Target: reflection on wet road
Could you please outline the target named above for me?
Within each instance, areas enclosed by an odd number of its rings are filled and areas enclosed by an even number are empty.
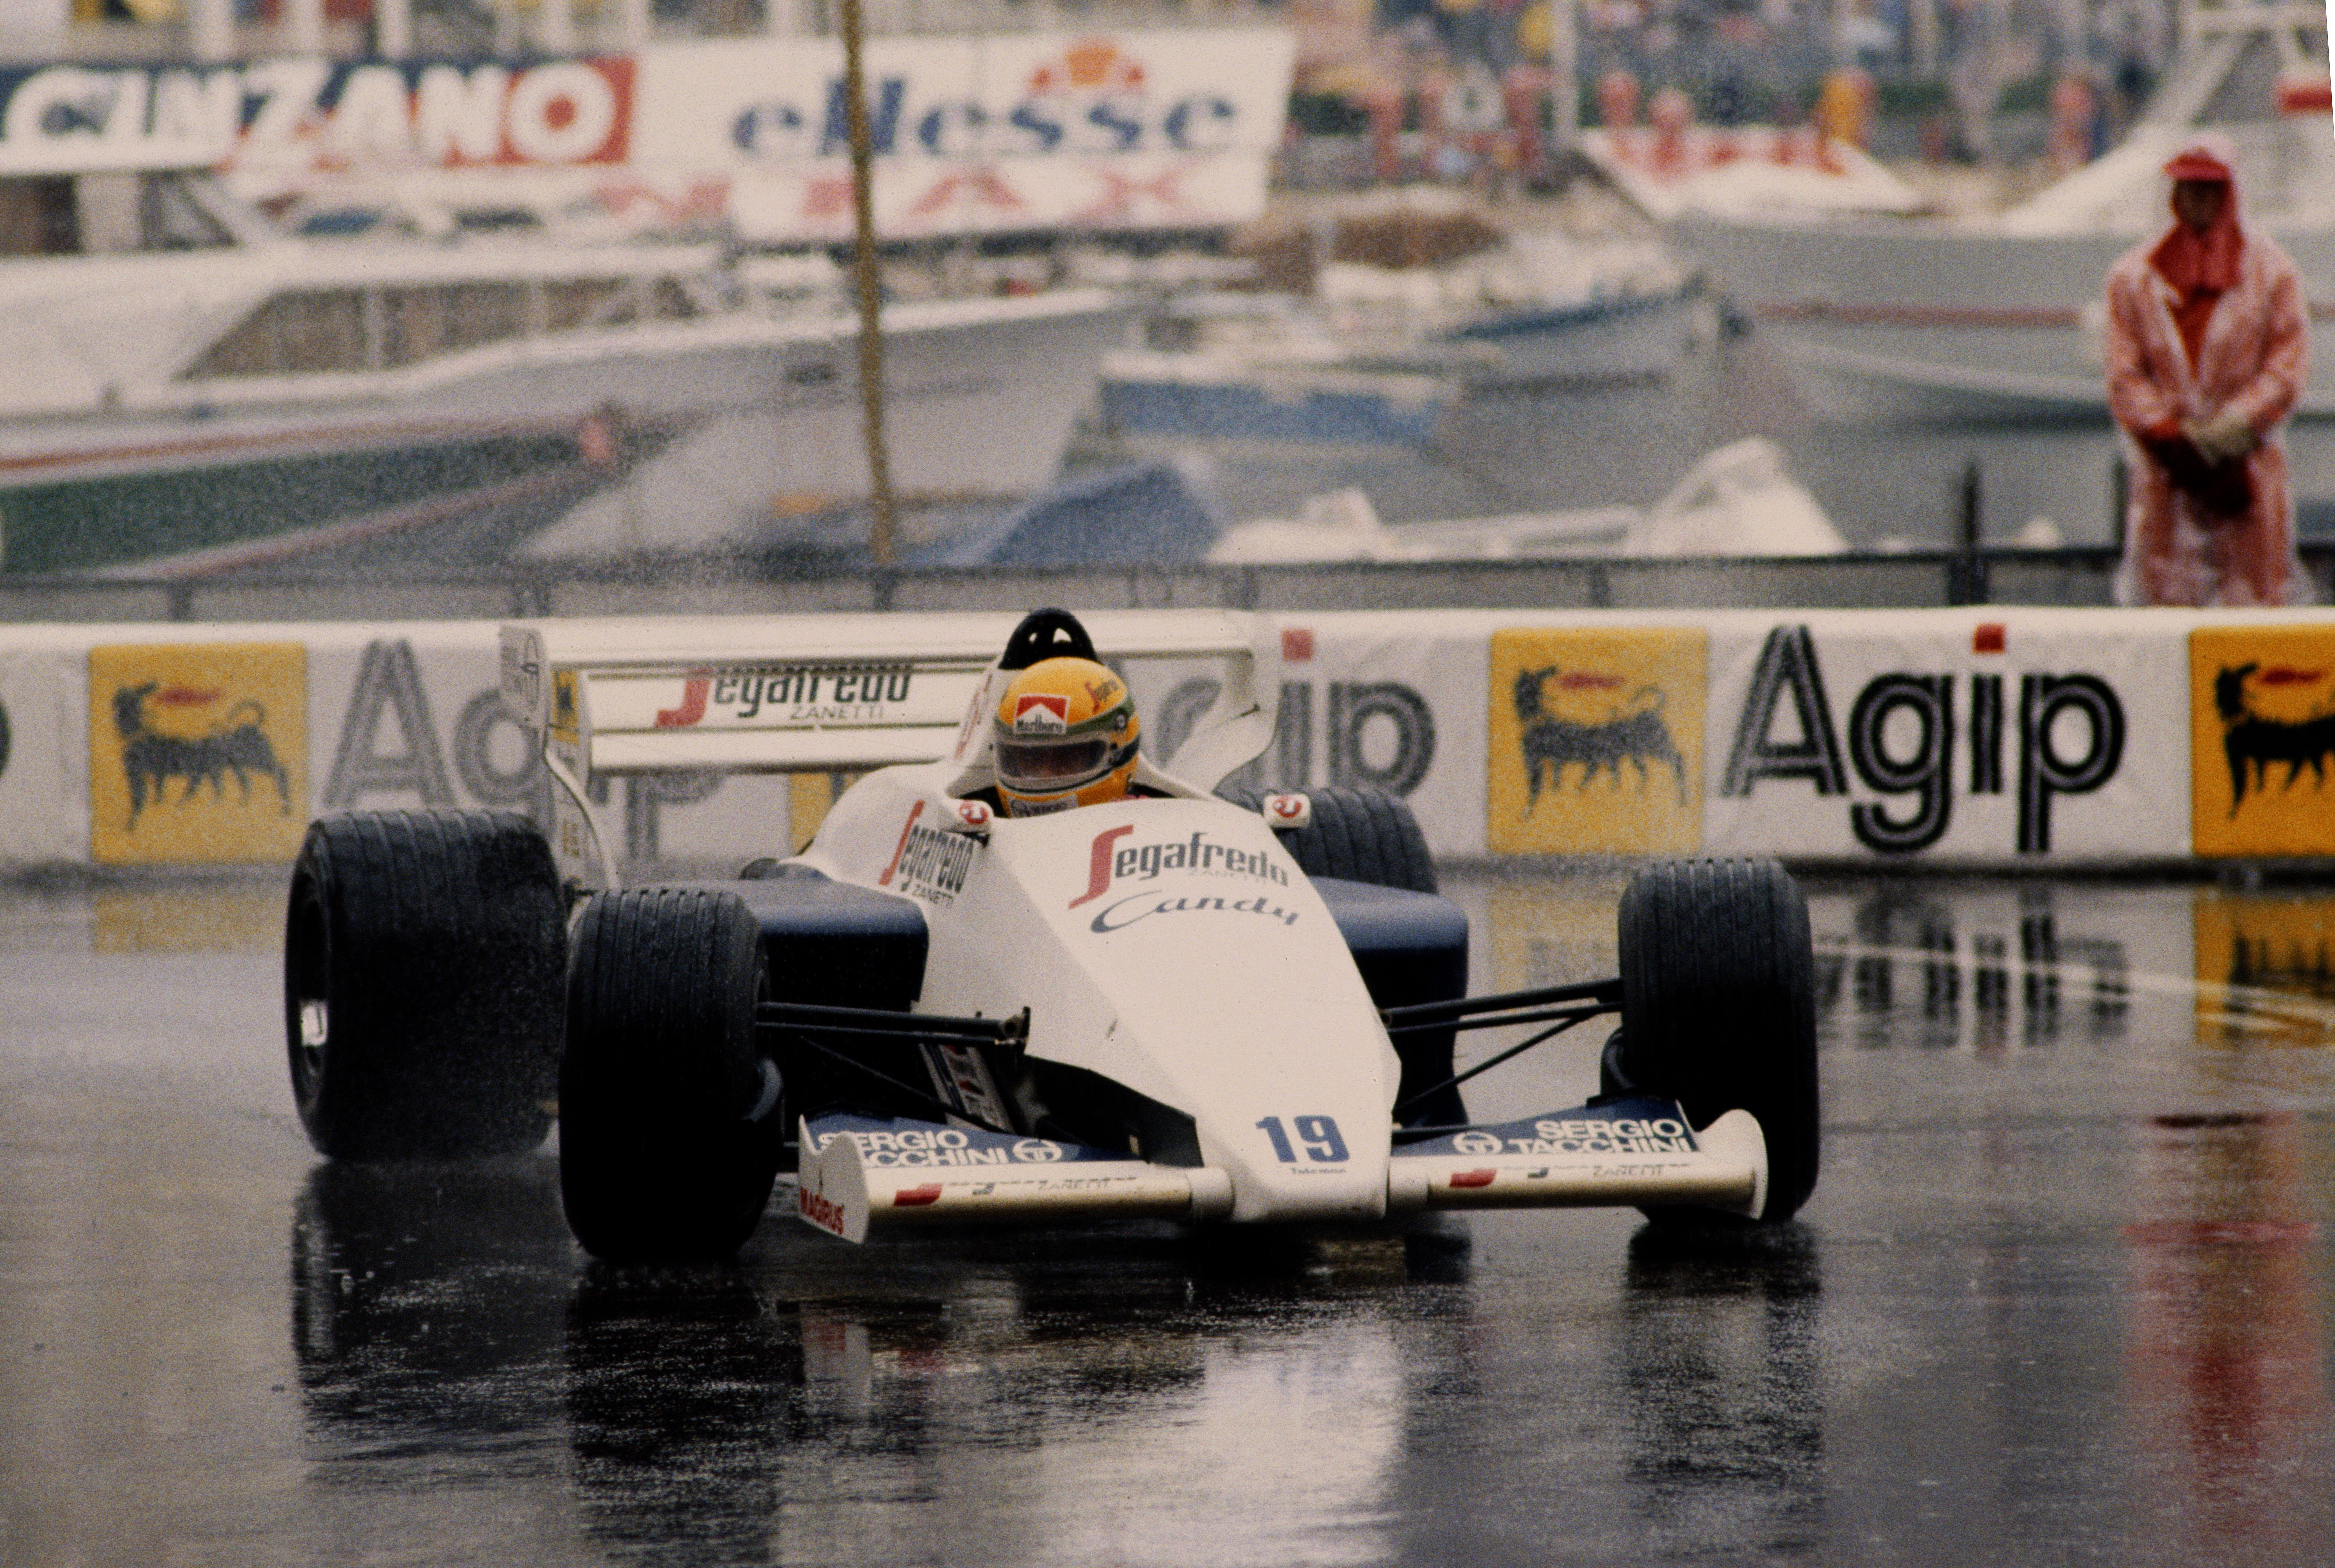
[[[620,1273],[586,1264],[561,1224],[553,1159],[399,1171],[319,1166],[302,1141],[281,1079],[273,886],[199,881],[0,897],[0,1563],[2320,1563],[2335,1524],[2328,1200],[2335,1168],[2335,896],[2120,882],[1815,880],[1828,1164],[1803,1224],[1729,1243],[1674,1241],[1619,1213],[1497,1213],[1402,1235],[1188,1234],[1166,1225],[1017,1234],[940,1233],[851,1249],[774,1216],[734,1270]],[[1475,920],[1480,985],[1584,979],[1612,965],[1613,877],[1500,874],[1454,878]],[[1479,1080],[1478,1115],[1521,1115],[1574,1101],[1594,1083],[1593,1043],[1529,1056]]]

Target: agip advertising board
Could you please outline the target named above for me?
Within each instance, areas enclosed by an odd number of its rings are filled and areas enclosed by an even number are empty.
[[[1363,788],[1406,799],[1437,858],[1741,854],[1822,862],[1988,868],[2165,865],[2202,858],[2335,856],[2335,613],[2056,610],[1999,608],[1917,611],[1281,613],[1255,619],[1276,657],[1274,733],[1233,781],[1255,789]],[[245,626],[29,624],[0,629],[0,858],[160,864],[287,858],[310,814],[341,808],[490,805],[545,814],[550,798],[539,759],[500,696],[495,625],[484,622]],[[798,843],[848,776],[758,777],[709,773],[626,779],[604,824],[633,860],[780,852]],[[1145,750],[1168,767],[1218,693],[1206,670],[1138,664]],[[678,676],[654,700],[686,711],[690,687]],[[2248,936],[2230,946],[2246,963],[2262,944]]]
[[[1731,618],[1712,638],[1704,847],[1710,852],[2030,865],[2146,859],[2185,840],[2190,809],[2186,650],[2168,628],[2094,614],[1940,612]]]

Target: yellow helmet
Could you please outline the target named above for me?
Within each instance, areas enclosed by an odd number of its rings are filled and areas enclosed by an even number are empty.
[[[1079,656],[1043,660],[1019,673],[1006,689],[995,717],[993,760],[1001,802],[1008,817],[1025,817],[1125,799],[1136,766],[1140,727],[1127,684],[1105,665]]]

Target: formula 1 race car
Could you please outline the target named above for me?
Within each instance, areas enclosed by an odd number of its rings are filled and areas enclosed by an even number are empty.
[[[909,1223],[1170,1216],[1200,1223],[1368,1222],[1430,1209],[1634,1204],[1658,1221],[1779,1222],[1809,1197],[1819,1163],[1812,966],[1806,903],[1771,861],[1658,863],[1633,879],[1621,901],[1618,978],[1468,999],[1468,919],[1438,895],[1423,837],[1402,801],[1342,787],[1265,795],[1214,790],[1274,734],[1276,631],[1260,616],[1168,611],[1095,617],[1105,657],[1219,665],[1216,702],[1165,769],[1142,758],[1129,799],[1031,818],[997,809],[989,717],[1014,673],[1058,653],[1093,658],[1097,644],[1069,614],[1038,611],[999,644],[1001,620],[972,615],[525,624],[503,630],[504,699],[538,732],[553,789],[550,837],[518,813],[397,811],[333,815],[313,823],[291,880],[286,974],[289,1062],[299,1115],[319,1152],[354,1160],[469,1157],[534,1147],[557,1116],[566,1213],[589,1252],[619,1261],[723,1257],[753,1234],[785,1169],[799,1217],[847,1240]],[[619,888],[590,803],[601,779],[712,767],[795,771],[874,769],[843,792],[799,855],[752,863],[733,881]],[[1477,1073],[1591,1018],[1619,1011],[1593,1099],[1499,1126],[1469,1122],[1461,1086]],[[1463,1072],[1453,1068],[1459,1031],[1532,1025],[1530,1037]]]

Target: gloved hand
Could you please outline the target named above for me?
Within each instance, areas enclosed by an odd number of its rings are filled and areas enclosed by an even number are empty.
[[[2247,466],[2237,460],[2217,461],[2206,456],[2194,438],[2185,432],[2168,437],[2142,437],[2143,449],[2162,467],[2172,484],[2198,502],[2208,526],[2227,518],[2242,516],[2251,508],[2254,496]]]
[[[2201,420],[2184,423],[2183,431],[2210,461],[2221,462],[2241,458],[2259,443],[2260,437],[2249,418],[2235,409],[2224,408]]]

